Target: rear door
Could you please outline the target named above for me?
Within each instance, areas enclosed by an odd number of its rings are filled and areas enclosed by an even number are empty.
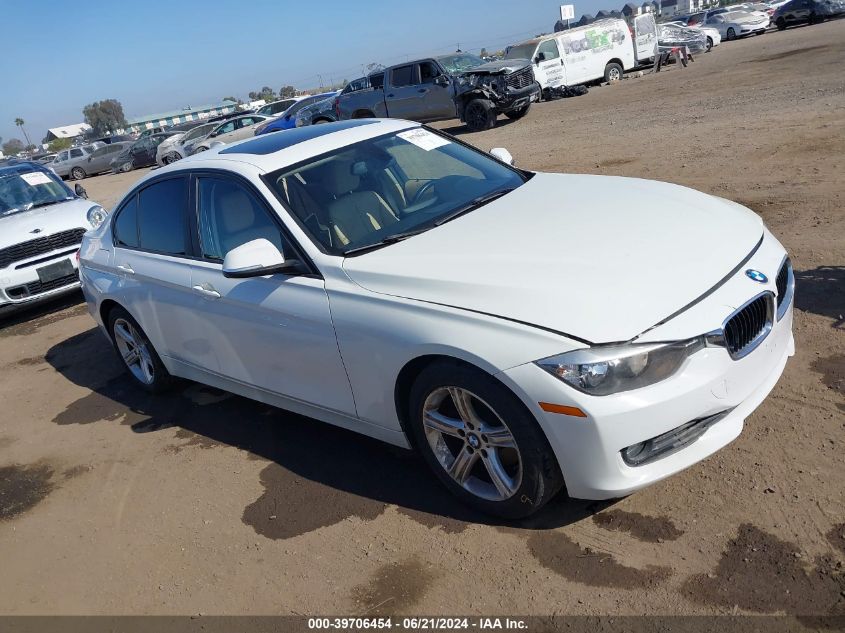
[[[189,194],[186,175],[178,175],[157,180],[143,187],[116,212],[113,224],[115,249],[114,262],[121,275],[123,304],[145,331],[160,355],[183,360],[189,360],[196,352],[197,301],[190,289],[190,244],[187,217]]]
[[[356,415],[352,393],[340,356],[323,279],[318,274],[302,275],[277,274],[243,279],[225,278],[221,265],[227,252],[247,242],[261,238],[268,240],[282,250],[287,258],[296,257],[305,260],[277,217],[258,192],[244,181],[230,176],[210,173],[196,175],[197,208],[195,233],[200,257],[192,263],[191,288],[203,304],[190,337],[208,356],[202,363],[211,370],[230,379],[274,393],[350,415]]]
[[[389,84],[385,86],[385,100],[389,117],[421,121],[427,119],[425,108],[424,97],[427,92],[420,84],[418,63],[394,67],[388,74]]]

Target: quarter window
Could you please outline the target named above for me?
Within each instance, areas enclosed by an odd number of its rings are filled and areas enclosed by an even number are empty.
[[[185,178],[174,178],[154,183],[141,191],[139,195],[138,224],[138,232],[141,249],[173,255],[183,255],[187,253],[185,224],[187,201],[187,187]]]
[[[139,243],[138,238],[137,215],[137,196],[133,196],[122,208],[118,213],[115,219],[115,237],[119,245],[131,247],[137,247]]]
[[[239,184],[226,179],[214,178],[199,178],[199,222],[200,240],[203,256],[210,259],[222,260],[229,251],[250,241],[261,238],[268,240],[283,252],[287,246],[279,228],[261,202],[251,193]]]

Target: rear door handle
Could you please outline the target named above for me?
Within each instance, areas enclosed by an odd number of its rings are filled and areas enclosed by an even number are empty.
[[[429,90],[425,88],[421,88],[417,91],[420,93],[427,93],[428,91]]]
[[[207,283],[192,286],[193,289],[202,295],[209,298],[220,298],[221,294],[213,288],[214,287]]]
[[[121,265],[117,265],[117,268],[129,274],[134,274],[134,271],[130,264],[123,264]]]

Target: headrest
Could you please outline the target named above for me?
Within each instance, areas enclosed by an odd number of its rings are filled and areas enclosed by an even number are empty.
[[[354,190],[358,187],[360,181],[360,177],[352,173],[352,166],[351,162],[339,160],[329,162],[325,167],[326,174],[323,180],[323,186],[333,194],[338,195],[344,194]]]

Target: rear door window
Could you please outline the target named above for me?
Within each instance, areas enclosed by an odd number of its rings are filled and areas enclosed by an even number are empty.
[[[391,82],[394,87],[401,87],[414,85],[418,83],[417,76],[417,66],[413,64],[395,68],[392,72]]]
[[[172,255],[185,255],[188,250],[186,242],[186,214],[188,195],[187,180],[184,176],[157,182],[143,189],[138,196],[138,236],[141,249]]]

